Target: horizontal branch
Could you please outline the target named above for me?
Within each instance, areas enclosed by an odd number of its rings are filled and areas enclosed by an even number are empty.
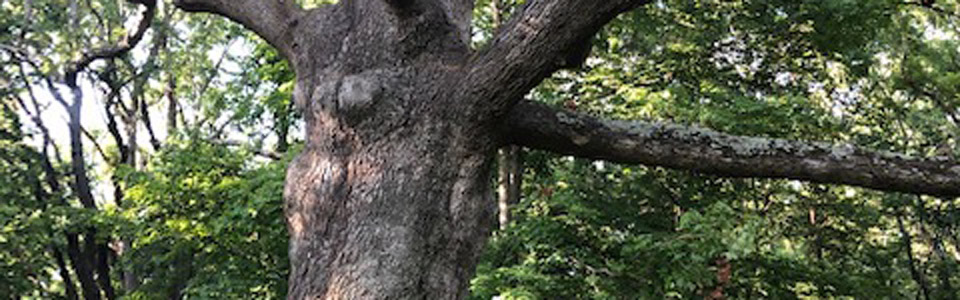
[[[236,22],[253,31],[282,53],[286,58],[291,58],[293,43],[293,32],[303,12],[294,0],[175,0],[173,4],[187,12],[206,12],[224,16]]]
[[[468,94],[477,96],[479,100],[488,102],[479,104],[484,108],[499,113],[505,113],[508,108],[545,78],[559,69],[578,67],[588,55],[591,47],[591,40],[600,29],[620,14],[650,2],[650,0],[534,0],[527,3],[522,10],[509,19],[492,40],[490,46],[477,53],[472,59],[469,72],[465,81]]]
[[[922,159],[889,152],[867,150],[853,146],[768,138],[729,135],[707,129],[663,123],[631,121],[600,120],[584,114],[559,110],[535,102],[523,101],[512,109],[505,122],[508,142],[532,148],[587,158],[688,170],[727,177],[783,178],[822,183],[846,184],[879,190],[953,197],[960,196],[960,162],[944,157]]]

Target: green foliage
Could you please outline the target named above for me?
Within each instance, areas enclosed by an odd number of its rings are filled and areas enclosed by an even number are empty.
[[[237,67],[249,60],[230,47],[252,45],[242,27],[217,16],[181,13],[167,2],[160,6],[148,36],[128,55],[92,64],[87,72],[80,73],[83,89],[88,78],[94,87],[117,88],[122,105],[111,104],[106,91],[86,90],[85,109],[93,105],[93,111],[112,110],[123,131],[127,121],[138,127],[140,110],[124,117],[123,112],[133,101],[143,99],[152,115],[161,115],[158,106],[176,100],[181,116],[174,116],[181,128],[171,129],[160,154],[137,148],[136,161],[150,161],[146,170],[119,162],[121,146],[95,126],[87,128],[93,134],[82,142],[88,147],[94,144],[106,153],[85,149],[99,210],[78,208],[67,171],[59,167],[61,156],[52,147],[40,152],[35,146],[42,140],[33,119],[21,124],[19,117],[27,112],[13,100],[25,101],[31,110],[40,110],[55,140],[66,135],[49,115],[61,109],[45,91],[47,78],[57,82],[57,74],[86,50],[119,43],[142,8],[129,1],[77,1],[76,19],[70,12],[70,1],[33,0],[29,18],[23,1],[0,1],[0,100],[3,109],[0,124],[0,224],[0,299],[50,299],[67,296],[63,283],[66,278],[79,288],[74,260],[68,257],[62,266],[56,259],[66,257],[65,231],[95,227],[98,241],[110,244],[106,265],[119,295],[129,298],[166,299],[184,295],[195,298],[282,298],[286,291],[286,234],[282,214],[281,195],[285,161],[253,163],[243,145],[230,147],[201,142],[229,121],[220,117],[240,111],[244,103],[223,104],[223,99],[245,101],[243,89],[230,87],[226,78],[240,78]],[[42,173],[41,157],[53,161],[56,174]],[[282,93],[266,101],[272,107],[285,107]],[[122,277],[133,275],[140,284],[130,290]],[[273,115],[290,119],[287,126],[297,119],[288,109]],[[58,181],[60,193],[53,193],[46,175]],[[114,188],[124,192],[121,198],[110,197]],[[22,61],[19,51],[29,53],[30,62]],[[290,70],[264,71],[265,77]],[[263,123],[238,123],[247,129]],[[238,113],[247,121],[260,116]],[[284,64],[274,54],[270,64]],[[40,106],[29,105],[35,96]],[[84,117],[84,124],[98,116]],[[240,83],[256,87],[256,81]],[[289,81],[292,74],[275,82]],[[130,143],[124,131],[120,138]]]
[[[54,242],[51,229],[56,219],[55,214],[50,212],[50,204],[43,202],[39,193],[43,193],[40,180],[42,175],[36,167],[39,163],[39,154],[24,141],[25,137],[12,102],[10,98],[0,98],[0,299],[11,299],[30,296],[43,298],[51,296],[50,292],[57,284],[54,274],[56,266],[50,251]]]
[[[193,140],[171,144],[151,162],[146,171],[138,172],[130,171],[126,176],[133,178],[127,191],[129,206],[123,212],[124,217],[132,223],[133,242],[131,252],[125,258],[138,274],[146,274],[143,286],[130,296],[136,299],[166,298],[172,291],[182,289],[185,296],[203,298],[251,298],[268,299],[281,298],[286,294],[287,258],[287,237],[282,210],[282,187],[286,160],[264,164],[248,164],[249,154],[233,151],[225,147]]]

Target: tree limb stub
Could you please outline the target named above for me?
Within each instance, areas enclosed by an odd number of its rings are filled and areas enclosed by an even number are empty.
[[[953,197],[960,196],[960,163],[952,159],[940,157],[922,159],[889,152],[867,150],[850,145],[834,145],[826,143],[796,141],[781,139],[730,135],[703,128],[653,122],[601,120],[584,114],[555,109],[539,103],[523,101],[514,107],[505,120],[507,139],[514,144],[563,154],[622,163],[633,163],[677,169],[682,169],[728,177],[783,178],[822,183],[839,183],[879,190]]]
[[[303,11],[293,0],[175,0],[173,5],[188,12],[205,12],[224,16],[236,22],[253,31],[277,49],[288,59],[293,57],[292,52],[294,47],[293,35]]]

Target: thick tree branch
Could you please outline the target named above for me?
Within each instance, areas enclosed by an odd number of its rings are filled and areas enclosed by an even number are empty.
[[[488,109],[503,115],[514,103],[545,78],[559,69],[579,66],[588,54],[592,37],[606,24],[618,15],[649,2],[649,0],[538,0],[528,2],[523,9],[508,21],[494,38],[489,47],[477,53],[471,63],[469,72],[464,81],[471,95],[477,95],[481,101],[493,100],[493,103],[482,103],[483,109]]]
[[[614,121],[604,121],[582,114],[554,109],[542,104],[524,101],[515,106],[505,120],[509,143],[570,155],[616,162],[640,164],[687,170],[728,177],[784,178],[823,183],[847,184],[880,190],[954,197],[960,196],[960,162],[944,157],[924,159],[908,157],[900,154],[867,150],[848,145],[835,145],[779,139],[728,135],[707,129],[662,123]]]
[[[292,51],[295,46],[293,40],[295,29],[304,11],[292,0],[175,0],[174,5],[188,12],[205,12],[224,16],[236,22],[253,31],[281,52],[288,59],[293,57]]]

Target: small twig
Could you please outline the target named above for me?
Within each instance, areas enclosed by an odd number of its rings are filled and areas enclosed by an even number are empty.
[[[85,128],[81,126],[80,128],[85,137],[93,143],[97,151],[105,161],[109,161],[109,158],[104,150],[104,149],[90,132],[88,132]]]
[[[258,149],[247,149],[254,154],[260,156],[274,160],[280,160],[284,158],[282,154],[267,150],[256,148]],[[219,141],[213,141],[212,143],[224,146],[228,146],[243,147],[244,143],[238,141],[228,140],[221,140]]]

